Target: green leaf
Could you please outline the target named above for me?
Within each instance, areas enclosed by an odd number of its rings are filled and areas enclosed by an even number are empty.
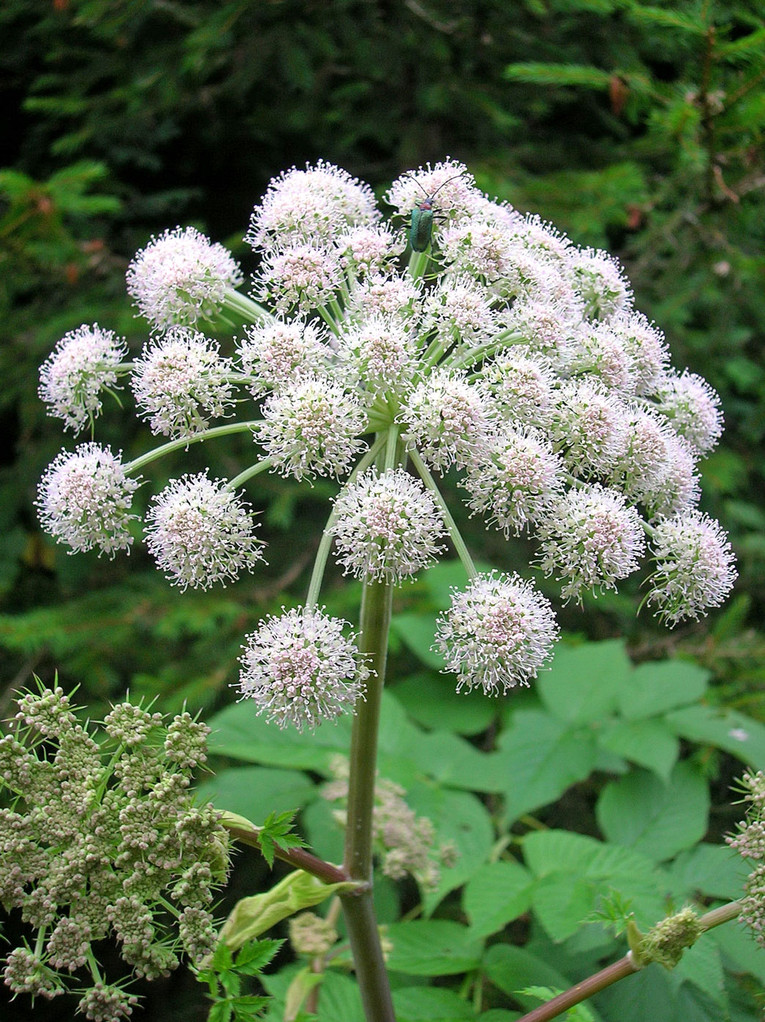
[[[641,925],[649,925],[664,915],[665,885],[652,860],[632,850],[616,845],[603,843],[584,835],[557,830],[529,833],[523,840],[524,858],[529,869],[539,881],[532,890],[532,904],[542,924],[553,940],[560,941],[569,938],[598,906],[600,898],[612,890],[629,902]]]
[[[608,784],[601,794],[596,807],[596,815],[600,828],[609,840],[642,853],[658,862],[669,858],[701,840],[707,829],[710,800],[706,781],[694,765],[686,760],[675,767],[668,783],[664,783],[653,774],[642,770],[636,770]]]
[[[444,668],[445,664],[443,657],[432,649],[436,627],[436,615],[426,613],[407,613],[393,614],[391,621],[391,630],[420,660],[425,665],[440,670]]]
[[[228,999],[221,1001],[216,1001],[210,1008],[208,1016],[208,1022],[228,1022],[232,1017],[233,1010]]]
[[[457,693],[453,678],[429,672],[423,672],[411,676],[393,686],[392,693],[412,718],[425,727],[433,729],[442,729],[469,736],[480,733],[488,727],[497,714],[497,705],[494,700],[483,698],[474,693]]]
[[[201,784],[198,789],[200,797],[211,802],[216,808],[241,815],[259,825],[272,812],[279,813],[306,805],[316,797],[316,787],[304,773],[294,770],[253,767],[239,767],[223,770]]]
[[[579,729],[573,729],[541,710],[520,710],[513,714],[511,724],[500,736],[495,761],[495,769],[504,786],[505,805],[503,819],[508,825],[525,813],[555,801],[573,784],[589,776],[597,759],[595,739],[591,732]]]
[[[289,727],[283,729],[276,727],[257,715],[254,705],[249,701],[243,701],[227,707],[209,721],[212,731],[207,744],[211,753],[244,761],[292,768],[313,769],[327,773],[330,759],[339,752],[348,753],[351,722],[342,719],[333,727],[317,728],[309,737]]]
[[[410,760],[418,769],[418,773],[430,776],[440,784],[457,788],[486,792],[496,792],[501,790],[501,783],[497,776],[496,764],[492,755],[480,751],[460,737],[444,730],[418,736],[417,742],[409,751]]]
[[[318,1022],[365,1022],[365,1016],[357,983],[353,979],[333,971],[325,972],[319,1004]]]
[[[576,724],[590,723],[604,718],[615,709],[620,692],[629,686],[632,668],[623,642],[617,639],[596,643],[586,643],[578,647],[559,645],[549,671],[540,674],[537,686],[542,701],[554,716],[561,720]]]
[[[666,782],[678,758],[680,744],[678,738],[661,719],[615,721],[604,723],[598,735],[599,746],[653,771]]]
[[[710,672],[690,662],[681,660],[666,660],[657,662],[644,663],[634,668],[628,683],[621,688],[618,701],[620,711],[627,719],[637,719],[660,715],[670,710],[696,702],[703,697],[706,690]]]
[[[433,976],[450,975],[468,972],[478,967],[481,957],[482,943],[474,938],[468,928],[449,920],[417,920],[395,923],[388,927],[387,936],[393,945],[388,957],[388,965],[391,971],[412,975]]]
[[[526,949],[505,944],[495,944],[487,950],[483,960],[483,970],[490,981],[499,989],[519,1002],[528,1010],[538,1006],[538,999],[518,992],[532,986],[548,986],[563,990],[572,985],[572,980],[552,966],[543,958]],[[594,1016],[597,1021],[601,1017],[594,1011]]]
[[[668,725],[680,736],[702,745],[708,744],[730,753],[746,764],[758,769],[765,769],[765,726],[751,718],[735,711],[706,706],[694,706],[670,713],[665,718]]]
[[[726,845],[702,843],[679,854],[670,865],[668,875],[671,888],[677,903],[681,904],[692,897],[697,897],[699,893],[707,897],[714,897],[734,901],[741,895],[748,869],[744,859]]]
[[[278,814],[274,812],[270,813],[264,821],[259,836],[260,849],[269,866],[273,866],[274,855],[277,849],[285,850],[305,847],[305,841],[292,830],[296,810],[289,810]]]
[[[527,869],[515,862],[498,861],[481,867],[467,883],[463,896],[463,906],[468,918],[472,932],[478,937],[484,937],[496,932],[525,912],[531,904],[531,890],[533,878]]]
[[[521,1017],[520,1012],[509,1011],[505,1009],[494,1008],[482,1013],[476,1017],[476,1022],[517,1022]]]
[[[404,987],[393,991],[393,999],[397,1022],[432,1022],[436,1019],[440,1022],[464,1022],[476,1019],[472,1006],[457,994],[450,990],[433,987],[418,986],[416,987]]]
[[[723,1016],[727,1015],[727,1004],[728,1000],[724,981],[723,970],[719,948],[702,937],[698,942],[684,952],[680,961],[674,970],[675,976],[684,978],[705,992],[723,1011]]]
[[[474,794],[435,787],[430,784],[421,783],[412,787],[407,794],[407,802],[418,815],[427,817],[434,825],[436,845],[451,841],[455,847],[457,855],[455,864],[448,868],[442,867],[439,883],[435,889],[425,892],[423,900],[426,914],[432,912],[446,894],[465,883],[488,857],[494,838],[494,832],[490,816],[482,802]]]
[[[264,939],[251,941],[244,944],[236,955],[235,962],[236,971],[247,975],[254,976],[265,968],[271,961],[285,942],[281,940]],[[218,945],[224,947],[230,955],[230,948],[223,942]]]

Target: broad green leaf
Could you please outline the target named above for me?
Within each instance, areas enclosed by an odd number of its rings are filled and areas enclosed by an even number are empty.
[[[666,782],[677,760],[679,752],[679,741],[677,737],[660,718],[645,720],[617,720],[604,723],[598,733],[597,739],[600,746],[648,769],[652,770]]]
[[[301,814],[300,821],[307,837],[308,847],[316,854],[327,861],[334,863],[342,863],[344,851],[344,832],[332,815],[335,806],[321,796],[313,801]]]
[[[388,966],[392,972],[399,972],[408,975],[439,976],[468,972],[478,967],[481,959],[482,943],[474,938],[468,928],[450,920],[415,920],[415,921],[395,923],[388,927],[386,936],[392,942],[392,949],[388,956]]]
[[[547,875],[536,882],[531,893],[532,906],[549,936],[556,942],[562,942],[577,932],[584,922],[592,913],[598,895],[599,883],[593,879],[578,877],[567,871]]]
[[[715,943],[721,950],[724,962],[729,969],[738,972],[749,973],[757,978],[765,987],[765,955],[762,948],[757,944],[750,929],[735,922],[717,927],[704,935],[704,939]]]
[[[556,718],[574,723],[585,724],[600,720],[610,714],[616,706],[619,694],[629,683],[632,668],[623,642],[618,639],[575,646],[559,645],[550,669],[540,674],[537,685],[542,701]]]
[[[217,809],[239,814],[260,826],[271,812],[279,813],[292,809],[302,808],[316,797],[315,784],[303,773],[298,771],[258,767],[241,767],[223,770],[201,784],[197,790],[202,798],[209,800]]]
[[[335,725],[320,727],[307,735],[289,727],[282,729],[257,716],[254,704],[246,700],[227,707],[209,721],[212,731],[207,744],[211,753],[245,761],[301,769],[314,769],[326,773],[330,759],[339,752],[347,754],[350,738],[351,720],[343,718]]]
[[[573,784],[586,778],[593,769],[597,756],[594,736],[587,730],[573,729],[541,710],[522,710],[513,714],[511,725],[500,736],[495,761],[495,768],[505,796],[504,822],[508,825],[525,813],[555,801]]]
[[[365,1017],[357,984],[354,980],[334,970],[329,970],[324,973],[318,1011],[318,1022],[365,1022]],[[290,985],[301,968],[298,964],[281,969],[278,973],[262,976],[261,981],[266,989],[275,999],[265,1022],[284,1022],[285,1002]]]
[[[726,1013],[728,999],[725,988],[721,958],[719,948],[703,937],[692,947],[686,950],[674,971],[676,976],[684,978],[702,990]]]
[[[619,695],[619,708],[623,716],[630,719],[637,719],[660,715],[669,710],[698,701],[705,693],[710,674],[707,670],[687,661],[676,659],[641,664],[634,668],[628,683],[621,688]]]
[[[666,715],[666,722],[679,736],[701,744],[709,744],[732,754],[741,761],[758,769],[765,769],[765,726],[750,717],[735,711],[720,709],[708,706],[692,706]]]
[[[468,918],[472,932],[478,937],[485,937],[498,931],[527,910],[531,902],[531,888],[533,879],[528,870],[518,863],[509,861],[499,861],[487,864],[479,869],[467,883],[463,896],[463,906]]]
[[[529,833],[522,841],[525,863],[539,881],[532,890],[532,904],[546,930],[555,941],[569,938],[581,923],[597,909],[601,898],[614,891],[631,904],[640,926],[651,925],[665,914],[665,881],[652,860],[628,848],[598,841],[591,837],[559,830]]]
[[[478,693],[457,693],[453,677],[429,672],[423,672],[411,676],[393,686],[392,693],[404,707],[409,715],[420,724],[430,729],[444,729],[468,736],[480,733],[488,727],[496,715],[498,708],[496,700],[487,698]]]
[[[700,893],[708,897],[716,897],[728,900],[735,900],[741,895],[745,879],[749,871],[745,862],[741,856],[726,845],[702,843],[679,854],[670,865],[668,872],[668,879],[677,902],[681,904],[691,897]]]
[[[437,846],[449,841],[454,845],[457,855],[455,865],[449,868],[442,867],[439,884],[435,889],[426,892],[423,899],[426,913],[430,913],[447,893],[466,882],[488,857],[494,838],[494,832],[489,814],[482,803],[474,794],[433,787],[429,784],[420,783],[407,792],[407,802],[419,816],[426,816],[434,826]]]
[[[626,846],[659,862],[671,857],[701,840],[707,829],[710,800],[707,784],[698,770],[690,762],[684,761],[676,766],[667,785],[649,771],[636,770],[608,784],[601,794],[596,807],[596,816],[601,829],[609,841]]]
[[[630,1022],[689,1022],[683,1018],[678,1005],[675,986],[671,979],[671,974],[656,965],[651,965],[604,990],[599,996],[598,1003],[606,1018],[610,1020],[630,1020]]]
[[[393,615],[391,622],[391,630],[426,666],[441,670],[445,665],[443,657],[432,649],[436,627],[436,618],[435,614],[406,612]]]
[[[472,1005],[452,991],[436,987],[417,986],[415,987],[404,987],[393,991],[393,999],[397,1022],[432,1022],[436,1019],[440,1022],[462,1022],[476,1019]]]
[[[426,570],[421,577],[427,588],[434,606],[440,609],[447,609],[451,602],[451,589],[463,590],[467,584],[465,569],[460,560],[455,558],[451,560],[439,560]],[[476,561],[475,566],[478,571],[490,570],[490,565]]]
[[[406,752],[421,773],[430,776],[440,784],[463,789],[486,792],[501,792],[502,785],[497,773],[497,767],[494,756],[480,751],[462,738],[447,731],[438,731],[419,735],[417,741]]]
[[[494,1008],[482,1013],[476,1017],[476,1022],[517,1022],[521,1017],[521,1013],[498,1008]]]
[[[549,964],[547,960],[525,949],[505,944],[495,944],[488,949],[483,960],[483,970],[489,980],[502,991],[515,999],[527,1010],[537,1007],[539,1003],[537,998],[518,992],[532,986],[548,986],[563,990],[573,985],[574,981]],[[594,1019],[599,1020],[601,1016],[593,1010]]]

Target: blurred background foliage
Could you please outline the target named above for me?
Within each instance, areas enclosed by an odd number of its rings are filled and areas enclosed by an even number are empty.
[[[147,335],[125,296],[124,273],[132,254],[163,228],[194,223],[251,267],[242,238],[251,208],[275,173],[320,158],[338,164],[382,191],[397,173],[448,154],[466,162],[486,191],[551,221],[581,244],[607,248],[625,263],[640,308],[666,332],[676,365],[703,374],[721,393],[728,423],[722,445],[704,462],[704,508],[730,529],[742,573],[733,601],[706,621],[667,633],[646,615],[634,616],[640,589],[562,611],[562,621],[573,640],[625,637],[636,661],[675,655],[692,658],[712,673],[708,699],[765,721],[765,504],[765,369],[762,356],[765,327],[765,20],[761,0],[421,0],[8,0],[0,6],[0,103],[5,114],[0,176],[0,420],[5,442],[0,450],[0,642],[4,662],[0,711],[7,713],[13,691],[37,673],[50,682],[55,670],[94,714],[125,691],[159,697],[166,713],[182,705],[211,712],[229,703],[241,638],[261,615],[302,593],[333,485],[324,481],[307,491],[291,481],[262,477],[251,495],[270,545],[269,567],[221,592],[179,595],[155,572],[139,544],[127,558],[70,557],[40,533],[33,506],[38,478],[66,439],[37,398],[38,367],[64,332],[90,321],[115,330],[137,351]],[[419,585],[401,591],[392,662],[408,674],[407,647],[419,640],[415,620],[433,610]],[[528,563],[528,551],[460,515],[470,543],[483,560],[510,569]],[[250,448],[195,448],[160,470],[173,476],[211,464],[214,475],[233,475]],[[133,454],[146,447],[146,432],[114,406],[98,423],[97,439]],[[334,576],[324,597],[333,610],[353,618],[358,592]],[[728,782],[739,766],[720,764],[717,800],[729,802]],[[597,829],[574,797],[577,830]],[[566,822],[565,801],[555,820]]]

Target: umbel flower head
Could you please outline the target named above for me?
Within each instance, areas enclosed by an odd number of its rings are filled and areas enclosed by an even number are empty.
[[[362,697],[369,671],[360,656],[352,635],[344,635],[346,622],[329,616],[319,608],[296,608],[263,621],[256,632],[248,636],[240,661],[242,666],[239,683],[240,696],[254,699],[260,713],[281,727],[290,723],[299,730],[307,726],[313,729],[324,720],[332,720],[352,710],[357,700]]]
[[[89,325],[85,324],[66,334],[58,343],[53,353],[41,367],[39,396],[49,407],[49,414],[63,419],[65,428],[77,433],[98,415],[101,409],[101,390],[117,386],[118,370],[127,350],[124,339],[116,336],[113,331],[101,329],[97,324]]]
[[[0,809],[0,901],[8,911],[17,909],[32,938],[27,945],[3,950],[2,979],[11,992],[53,998],[72,990],[80,994],[78,1013],[95,1022],[129,1018],[138,999],[124,990],[124,978],[107,984],[97,967],[100,944],[107,938],[114,940],[130,975],[151,978],[166,975],[180,964],[180,953],[197,963],[210,954],[217,938],[210,909],[215,890],[225,882],[228,869],[228,837],[212,807],[195,805],[188,789],[192,772],[205,762],[208,727],[184,712],[168,722],[160,715],[128,701],[115,706],[102,722],[98,741],[94,725],[82,726],[62,688],[44,689],[19,697],[14,731],[0,740],[0,787],[11,797],[13,808]]]
[[[155,329],[164,329],[174,325],[193,326],[202,320],[211,318],[222,306],[228,290],[237,287],[243,280],[240,268],[228,251],[221,244],[214,243],[194,228],[175,228],[155,237],[134,257],[127,271],[127,288],[139,311]]]
[[[42,524],[58,541],[67,543],[73,552],[81,552],[96,548],[113,556],[119,549],[127,549],[133,541],[128,524],[137,517],[130,511],[133,493],[139,484],[137,479],[128,477],[119,456],[94,442],[79,446],[75,452],[62,451],[49,467],[39,485],[37,504]]]
[[[335,520],[330,530],[340,550],[338,561],[357,578],[382,580],[395,584],[413,576],[444,548],[438,541],[445,533],[442,520],[433,497],[418,480],[401,468],[378,475],[373,471],[361,475],[341,492],[335,503]]]
[[[551,604],[527,581],[517,575],[509,576],[492,573],[475,576],[465,591],[453,590],[450,609],[438,619],[434,648],[445,658],[446,668],[458,676],[457,691],[481,686],[487,695],[496,695],[518,685],[528,685],[550,656],[558,634],[558,628]]]
[[[174,480],[156,497],[146,517],[146,534],[147,546],[168,578],[182,589],[188,587],[207,589],[216,584],[236,579],[242,570],[252,570],[255,562],[262,558],[259,542],[254,534],[255,524],[246,504],[220,480],[212,481],[203,473]]]
[[[451,158],[400,175],[385,196],[393,215],[384,224],[371,187],[324,161],[278,175],[253,210],[247,237],[258,266],[244,294],[240,272],[227,253],[194,230],[167,230],[137,255],[128,272],[128,289],[156,331],[132,367],[137,412],[166,443],[126,464],[96,443],[59,456],[42,481],[38,503],[44,528],[76,550],[128,548],[132,539],[133,476],[159,457],[241,432],[255,441],[231,484],[213,481],[215,474],[169,472],[176,481],[148,505],[145,535],[158,564],[175,584],[205,588],[250,569],[258,554],[244,494],[265,471],[313,484],[317,478],[336,480],[341,489],[312,575],[306,609],[269,620],[249,639],[242,686],[276,722],[310,726],[351,708],[362,689],[356,654],[338,625],[315,609],[333,540],[343,569],[371,585],[394,585],[424,569],[451,542],[470,580],[440,623],[436,642],[463,690],[503,691],[531,679],[546,661],[556,630],[550,606],[522,575],[479,575],[434,475],[450,475],[471,516],[532,546],[531,565],[557,581],[563,601],[641,581],[647,588],[645,603],[670,625],[701,616],[727,598],[735,578],[733,554],[721,526],[700,513],[700,460],[713,449],[723,428],[719,397],[703,379],[672,364],[664,335],[638,311],[624,267],[608,253],[578,246],[551,225],[483,195],[466,166]],[[81,327],[76,340],[65,337],[45,367],[41,394],[70,429],[97,416],[100,390],[114,386],[120,345],[90,353],[100,328]],[[416,250],[403,257],[416,211]],[[283,650],[278,670],[271,659],[271,648]],[[227,336],[214,336],[215,323],[228,327]],[[646,535],[654,565],[646,566]]]

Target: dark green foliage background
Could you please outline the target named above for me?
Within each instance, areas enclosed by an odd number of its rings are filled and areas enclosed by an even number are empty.
[[[194,223],[249,264],[242,238],[251,209],[274,173],[321,158],[339,164],[379,189],[404,170],[449,154],[467,163],[485,190],[552,221],[579,243],[608,248],[625,262],[640,308],[666,331],[676,364],[705,375],[722,395],[727,424],[723,445],[704,463],[704,508],[730,528],[742,575],[729,607],[701,623],[667,634],[646,616],[634,617],[639,591],[562,612],[568,632],[595,639],[625,636],[637,661],[673,654],[692,658],[711,671],[713,701],[763,720],[765,568],[765,373],[762,356],[765,327],[765,21],[760,0],[517,0],[390,0],[267,0],[8,0],[0,6],[0,107],[5,115],[0,165],[0,423],[6,441],[0,451],[0,645],[3,655],[0,710],[7,714],[13,690],[37,673],[50,682],[55,670],[95,712],[124,691],[160,697],[164,711],[176,711],[183,701],[211,713],[229,703],[241,637],[262,614],[301,594],[332,486],[322,482],[307,493],[288,481],[265,479],[253,496],[269,541],[269,568],[225,591],[181,595],[168,589],[138,545],[127,560],[68,555],[39,533],[33,506],[37,480],[65,440],[36,397],[38,366],[65,331],[94,320],[125,335],[136,351],[147,333],[124,297],[124,271],[134,251],[166,226]],[[528,550],[465,521],[471,545],[486,560],[507,569],[527,563]],[[112,407],[98,426],[97,439],[129,452],[141,450],[146,436],[131,417]],[[163,470],[169,475],[200,468],[211,458],[216,474],[228,474],[249,449],[196,449]],[[333,578],[327,595],[337,611],[352,617],[355,594]],[[722,806],[729,801],[727,782],[738,767],[720,758],[712,797]],[[568,826],[581,810],[575,797],[558,805],[556,826]],[[416,591],[403,591],[398,611],[420,613]],[[595,820],[579,820],[575,829],[595,832]]]

